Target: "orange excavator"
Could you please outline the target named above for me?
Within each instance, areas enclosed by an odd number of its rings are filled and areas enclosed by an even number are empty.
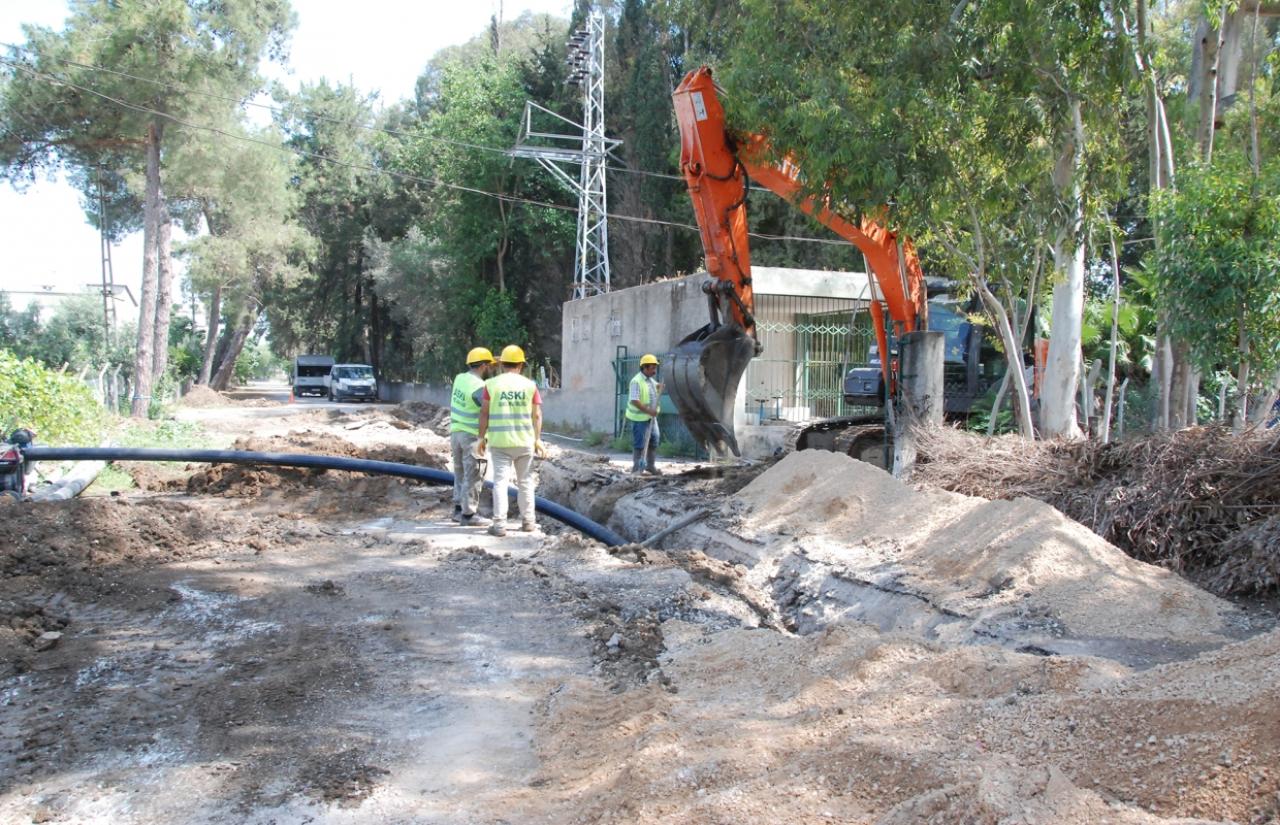
[[[692,436],[712,449],[740,455],[733,428],[736,392],[744,370],[761,349],[756,338],[746,204],[751,181],[763,185],[856,246],[866,258],[871,289],[870,311],[880,359],[881,387],[892,393],[896,383],[889,339],[927,326],[928,310],[926,282],[912,243],[868,217],[856,224],[832,212],[829,197],[806,195],[799,167],[789,160],[775,161],[767,138],[756,134],[736,135],[729,132],[709,67],[689,72],[672,95],[681,137],[681,166],[695,209],[711,280],[702,285],[709,302],[710,322],[677,344],[667,375],[671,396]],[[860,397],[874,400],[877,391],[871,390]]]

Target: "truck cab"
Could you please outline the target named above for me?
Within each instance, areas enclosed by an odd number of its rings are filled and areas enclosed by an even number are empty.
[[[378,396],[377,382],[372,366],[364,364],[333,364],[326,378],[326,384],[329,401],[359,400],[376,401]]]

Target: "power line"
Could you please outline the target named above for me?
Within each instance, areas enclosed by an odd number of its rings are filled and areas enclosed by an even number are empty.
[[[493,192],[386,168],[340,160],[327,155],[231,132],[218,127],[190,122],[171,114],[112,96],[1,57],[0,64],[7,65],[41,80],[92,95],[127,109],[161,118],[183,127],[211,133],[230,139],[259,145],[341,167],[387,175],[395,178],[494,198],[504,202],[575,212],[577,207],[536,200],[519,196]],[[698,226],[685,223],[608,212],[606,218],[635,223],[664,226],[699,232]],[[762,240],[847,245],[844,240],[754,233],[749,236]]]
[[[187,94],[205,97],[242,106],[260,109],[279,115],[287,115],[283,107],[237,98],[126,72],[94,64],[84,63],[65,58],[50,56],[56,62],[93,72],[99,72],[154,85],[163,88]],[[346,120],[308,111],[307,115],[315,119],[397,137],[419,139],[506,156],[509,152],[506,149],[421,133],[413,133]],[[679,175],[632,168],[625,165],[607,165],[610,171],[683,182],[684,178]],[[19,51],[33,53],[31,49],[0,41],[0,45]],[[615,162],[622,164],[620,160],[614,157]]]

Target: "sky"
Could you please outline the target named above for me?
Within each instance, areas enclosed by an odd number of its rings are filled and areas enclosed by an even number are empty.
[[[573,0],[473,0],[466,2],[435,0],[361,0],[351,3],[328,0],[292,0],[297,19],[286,67],[264,67],[264,74],[294,89],[301,81],[327,80],[350,83],[365,91],[378,91],[385,105],[413,96],[414,82],[432,55],[444,47],[465,42],[486,29],[491,16],[501,11],[503,19],[514,19],[524,11],[552,13],[568,19]],[[25,307],[34,296],[16,293],[24,291],[78,292],[102,280],[99,234],[86,222],[77,191],[63,182],[42,180],[19,194],[9,183],[0,182],[0,291],[10,291],[12,304]],[[68,12],[65,0],[0,0],[0,43],[23,44],[22,23],[30,23],[61,30]],[[128,285],[136,298],[141,280],[142,244],[139,232],[113,247],[112,258],[115,283]],[[121,318],[136,317],[136,311],[125,298],[116,308]]]

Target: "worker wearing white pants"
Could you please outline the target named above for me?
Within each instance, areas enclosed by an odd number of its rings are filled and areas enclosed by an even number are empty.
[[[532,447],[489,447],[493,468],[493,526],[503,525],[508,515],[509,489],[514,471],[517,489],[517,505],[522,527],[535,525],[535,495],[536,479],[533,471],[534,451]]]
[[[522,532],[532,532],[537,529],[535,517],[533,460],[535,456],[545,457],[546,453],[540,439],[542,419],[540,394],[535,383],[521,374],[525,363],[524,351],[514,344],[504,348],[499,358],[501,373],[485,382],[479,419],[476,453],[480,456],[488,446],[492,451],[494,469],[493,504],[494,520],[488,531],[495,536],[506,536],[505,520],[508,508],[508,487],[512,468],[516,474]]]

